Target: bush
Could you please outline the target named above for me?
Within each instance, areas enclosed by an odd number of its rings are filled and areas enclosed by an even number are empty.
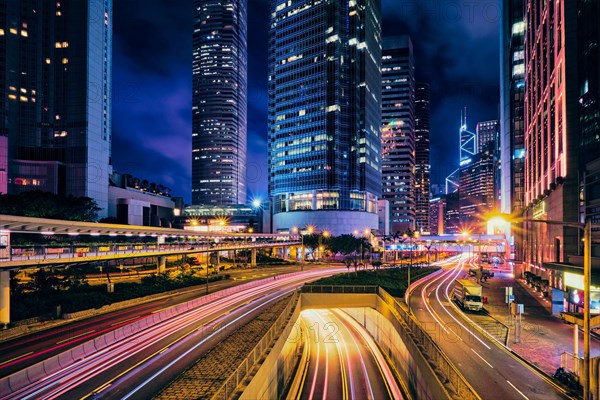
[[[394,297],[403,297],[407,288],[408,268],[400,269],[386,269],[378,271],[368,271],[362,270],[355,273],[344,273],[321,279],[310,284],[315,285],[353,286],[380,286]],[[439,268],[413,268],[411,271],[411,281],[413,282],[420,278],[425,276],[437,270]]]
[[[104,284],[91,286],[87,284],[73,286],[66,290],[54,290],[42,296],[36,292],[16,293],[11,294],[11,321],[17,321],[37,317],[46,319],[55,317],[56,308],[59,304],[63,313],[69,313],[98,308],[118,302],[192,286],[206,284],[206,278],[189,274],[181,274],[173,278],[165,274],[155,274],[142,278],[142,283],[115,283],[115,293],[108,293]],[[229,275],[214,275],[209,277],[209,282],[225,279],[229,279]]]

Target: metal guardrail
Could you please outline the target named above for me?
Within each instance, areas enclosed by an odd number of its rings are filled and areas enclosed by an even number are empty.
[[[560,366],[568,372],[572,372],[579,377],[580,365],[581,359],[573,354],[567,352],[563,352],[560,357]]]
[[[285,328],[289,318],[297,304],[300,297],[298,292],[295,292],[287,305],[275,322],[254,348],[235,370],[224,382],[220,389],[212,397],[213,400],[226,400],[232,397],[233,394],[237,392],[239,386],[249,375],[252,370],[256,368],[262,359],[266,356],[267,350],[271,347],[273,342],[281,335],[281,331]]]
[[[390,295],[384,290],[379,287],[379,295],[398,315],[408,328],[408,333],[440,379],[441,382],[447,386],[449,385],[457,398],[468,400],[482,400],[472,387],[452,362],[448,358],[421,325],[413,316],[409,316],[407,312],[394,297]]]
[[[326,294],[330,293],[347,294],[378,294],[378,286],[345,286],[323,285],[304,285],[301,290],[302,293],[321,293]]]

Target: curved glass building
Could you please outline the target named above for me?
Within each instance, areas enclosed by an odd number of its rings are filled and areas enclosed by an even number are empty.
[[[314,225],[317,230],[330,230],[332,234],[349,233],[367,228],[378,228],[377,200],[381,192],[381,0],[303,0],[291,2],[284,0],[273,0],[271,4],[271,24],[269,50],[269,188],[272,205],[274,232]]]
[[[247,0],[194,0],[193,66],[192,169],[192,203],[212,205],[241,204],[246,203],[246,159],[247,137]]]

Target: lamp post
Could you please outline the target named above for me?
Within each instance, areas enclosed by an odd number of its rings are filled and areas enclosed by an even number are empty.
[[[302,229],[297,228],[299,227],[293,227],[292,230],[295,233],[300,233],[301,237],[301,247],[302,251],[301,262],[301,271],[304,271],[303,270],[305,259],[304,237],[304,232],[307,231],[311,235],[314,231],[314,227],[310,226],[309,226]]]
[[[408,268],[407,279],[407,291],[411,290],[410,289],[411,281],[411,270],[413,262],[413,238],[418,238],[419,236],[419,232],[417,231],[413,231],[415,232],[410,232],[410,236],[408,233],[403,234],[404,239],[409,238],[410,247],[410,263]],[[408,309],[408,314],[412,313],[411,312],[410,302],[410,298],[408,297],[407,305]]]

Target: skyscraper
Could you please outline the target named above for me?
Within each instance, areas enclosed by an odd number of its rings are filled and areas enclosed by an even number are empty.
[[[302,229],[311,223],[318,229],[330,229],[333,234],[348,233],[378,226],[377,200],[381,192],[381,7],[380,0],[338,0],[324,1],[302,0],[291,2],[284,0],[273,0],[271,4],[271,24],[269,48],[269,190],[272,207],[274,231],[288,231],[294,228]]]
[[[384,37],[383,42],[382,65],[382,197],[390,202],[392,217],[392,232],[415,230],[416,210],[415,198],[417,190],[415,176],[415,73],[412,43],[408,36]]]
[[[426,232],[430,231],[429,218],[430,209],[429,205],[430,195],[430,131],[429,126],[430,104],[430,89],[428,84],[424,83],[417,83],[415,93],[415,138],[416,142],[415,151],[415,182],[416,193],[415,197],[416,207],[416,228],[421,231]]]
[[[106,216],[108,205],[108,178],[112,170],[110,158],[111,138],[111,72],[112,50],[112,1],[70,0],[51,2],[40,0],[14,0],[0,4],[0,135],[6,138],[0,142],[0,151],[6,160],[8,182],[4,185],[10,194],[36,189],[63,195],[86,196],[93,198],[101,209],[99,216]]]
[[[492,120],[486,121],[479,122],[476,126],[477,142],[478,146],[477,153],[487,150],[489,144],[492,143],[492,146],[495,148],[498,137],[498,129],[499,127],[498,120]]]
[[[546,220],[567,221],[579,221],[580,151],[578,106],[580,90],[577,78],[577,2],[564,0],[545,2],[538,0],[527,0],[525,6],[525,88],[524,107],[525,129],[524,204],[526,217]],[[525,223],[525,258],[527,262],[541,266],[543,260],[566,261],[567,254],[578,254],[579,244],[576,231],[559,225],[531,224]],[[551,238],[544,247],[538,244],[547,238]]]
[[[247,102],[247,0],[194,0],[192,127],[192,204],[199,204],[214,205],[241,204],[246,203]]]
[[[501,198],[500,211],[507,214],[518,213],[524,208],[524,175],[525,145],[524,136],[525,132],[524,119],[525,69],[524,41],[526,28],[524,18],[524,0],[500,1],[502,17],[500,35],[501,62],[500,125],[501,180]],[[517,249],[517,259],[522,259],[522,254]],[[515,234],[520,233],[516,229]]]
[[[459,175],[460,183],[459,195],[460,203],[460,212],[461,228],[474,232],[480,233],[484,229],[481,223],[493,209],[495,204],[495,164],[494,160],[495,150],[495,141],[491,141],[482,147],[482,151],[472,156],[464,162],[460,169]]]

